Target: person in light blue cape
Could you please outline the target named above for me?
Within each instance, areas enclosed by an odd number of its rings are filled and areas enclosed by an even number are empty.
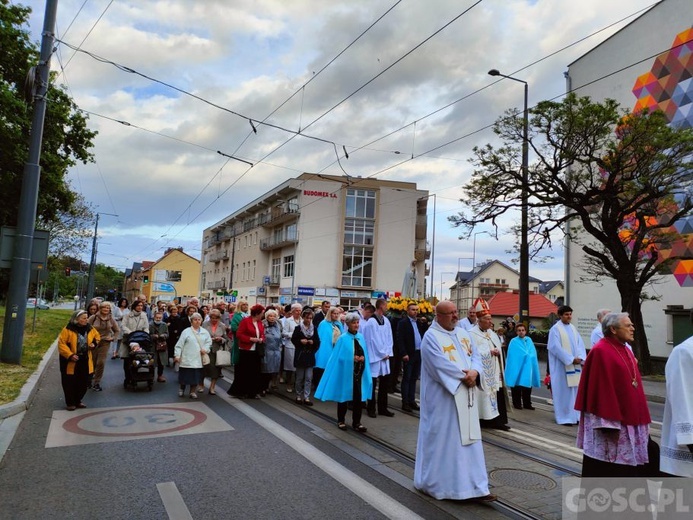
[[[509,344],[506,364],[505,377],[506,384],[511,387],[513,407],[517,409],[535,410],[531,402],[531,393],[532,387],[540,387],[540,376],[536,348],[531,338],[526,335],[526,326],[520,322],[516,327],[517,336],[512,339]]]
[[[363,402],[372,393],[372,382],[367,351],[364,338],[358,331],[360,316],[356,313],[351,313],[346,316],[347,332],[340,336],[327,362],[326,368],[315,393],[315,398],[324,401],[334,401],[338,403],[338,428],[346,430],[345,418],[349,400],[353,402],[352,419],[353,429],[364,434],[367,428],[360,423],[361,418]]]

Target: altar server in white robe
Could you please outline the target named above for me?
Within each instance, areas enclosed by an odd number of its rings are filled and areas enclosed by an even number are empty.
[[[436,319],[424,336],[421,345],[422,366],[420,388],[420,416],[415,467],[414,484],[417,489],[437,499],[448,499],[487,502],[496,500],[495,496],[489,493],[488,480],[478,418],[478,397],[482,391],[478,377],[481,366],[478,356],[474,353],[469,335],[462,328],[456,327],[458,320],[456,306],[452,301],[441,301],[436,308]]]
[[[674,348],[666,364],[665,372],[666,378],[666,401],[662,426],[662,432],[660,452],[660,470],[665,473],[685,477],[693,477],[693,336]]]
[[[365,339],[373,384],[372,394],[367,403],[367,412],[369,417],[374,418],[378,415],[389,417],[394,416],[394,412],[388,410],[388,398],[390,367],[389,358],[393,356],[393,350],[394,344],[391,324],[385,313],[387,309],[387,301],[383,299],[377,299],[375,306],[375,312],[366,322],[363,328],[362,333]],[[378,382],[377,391],[377,400],[376,397],[376,382]],[[377,403],[377,415],[376,412],[376,401]]]
[[[560,320],[550,329],[547,343],[548,361],[551,378],[551,385],[555,418],[557,424],[570,425],[578,424],[580,413],[574,409],[583,363],[586,358],[586,351],[584,343],[575,326],[571,324],[573,308],[564,305],[559,307],[557,311]]]

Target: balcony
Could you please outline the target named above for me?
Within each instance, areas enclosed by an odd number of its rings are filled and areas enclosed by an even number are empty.
[[[226,284],[225,280],[220,280],[222,281],[210,281],[206,283],[206,289],[224,289],[226,288]]]
[[[414,252],[414,257],[417,262],[419,262],[430,259],[431,253],[431,251],[426,249],[416,248]]]
[[[282,233],[278,234],[266,239],[261,240],[260,245],[260,249],[263,251],[269,251],[287,246],[296,244],[298,242],[298,238],[296,233],[287,233],[283,231]]]
[[[258,222],[264,227],[273,227],[277,225],[297,219],[300,215],[299,206],[293,205],[287,208],[281,206],[272,208],[271,210],[261,215]]]
[[[276,276],[271,276],[270,279],[269,286],[279,286],[281,281],[281,277],[278,275],[274,275]]]
[[[226,260],[228,257],[228,250],[223,250],[212,254],[210,254],[209,259],[210,262],[215,262],[213,263],[219,262],[222,260]]]
[[[427,219],[426,215],[419,215],[416,217],[415,234],[415,240],[425,240],[427,235]]]

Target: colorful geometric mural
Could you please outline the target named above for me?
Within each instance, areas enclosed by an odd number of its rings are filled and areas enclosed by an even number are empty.
[[[633,88],[633,93],[637,99],[634,108],[635,112],[645,109],[654,110],[662,110],[666,115],[671,125],[686,128],[693,128],[693,27],[677,34],[670,50],[658,56],[649,72],[638,77]],[[693,215],[678,221],[669,231],[680,233],[681,237],[670,249],[658,251],[660,259],[664,260],[672,256],[683,256],[688,258],[676,261],[671,267],[671,272],[681,287],[693,287]]]

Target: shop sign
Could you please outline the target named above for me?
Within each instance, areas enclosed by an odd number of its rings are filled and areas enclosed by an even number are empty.
[[[314,296],[315,294],[315,287],[298,286],[297,290],[297,294],[303,296]]]

